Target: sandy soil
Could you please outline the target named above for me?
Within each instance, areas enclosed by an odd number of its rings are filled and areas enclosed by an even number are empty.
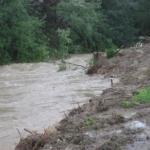
[[[150,84],[150,44],[144,44],[143,47],[133,47],[128,49],[124,49],[120,51],[118,55],[109,61],[113,64],[113,68],[110,70],[106,68],[99,68],[99,73],[103,73],[107,77],[118,77],[120,80],[120,82],[116,84],[112,84],[112,87],[104,91],[100,97],[93,97],[91,100],[90,98],[88,103],[73,110],[63,119],[55,129],[50,129],[41,135],[32,132],[27,138],[21,139],[19,144],[17,145],[16,150],[80,150],[146,150],[150,150],[150,104],[141,104],[136,106],[132,108],[123,108],[121,103],[125,100],[131,100],[133,96],[137,90]]]

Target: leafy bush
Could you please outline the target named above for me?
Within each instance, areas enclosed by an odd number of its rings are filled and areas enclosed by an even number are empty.
[[[48,54],[48,49],[45,42],[44,41],[44,37],[42,37],[42,33],[39,31],[42,24],[35,18],[32,20],[28,20],[28,23],[27,21],[21,22],[18,25],[16,31],[16,36],[18,39],[15,44],[17,44],[14,46],[16,46],[18,50],[17,53],[17,60],[21,61],[22,62],[41,61],[45,59],[48,58],[49,52]]]
[[[136,95],[134,95],[131,101],[126,101],[128,100],[123,101],[121,105],[123,106],[121,107],[128,108],[133,107],[140,104],[146,103],[150,103],[150,87],[146,87],[146,88],[139,90]]]
[[[95,124],[96,126],[96,119],[91,117],[87,117],[89,118],[86,118],[85,122],[84,120],[85,126],[89,128],[94,126]]]
[[[118,51],[118,49],[116,45],[114,44],[113,44],[112,40],[108,40],[108,45],[107,43],[106,50],[107,58],[112,58]]]
[[[29,7],[29,3],[30,1],[19,0],[7,1],[8,0],[1,2],[0,7],[0,42],[1,40],[0,49],[0,57],[3,59],[0,59],[0,64],[5,63],[13,61],[18,62],[40,61],[46,58],[48,54],[46,42],[45,42],[43,34],[42,36],[41,28],[43,24],[37,17],[31,16],[28,12]]]
[[[138,102],[141,103],[150,103],[150,87],[147,87],[143,89],[138,91],[138,95],[137,93],[133,98],[133,100]]]
[[[68,0],[64,0],[58,5],[57,12],[60,16],[64,16],[63,17],[66,22],[68,22],[70,28],[71,38],[75,46],[80,47],[80,49],[78,49],[79,52],[89,52],[93,51],[104,50],[105,40],[105,36],[104,32],[106,26],[107,28],[107,24],[105,27],[105,22],[103,17],[100,11],[97,12],[97,9],[101,9],[96,7],[101,5],[100,4],[98,1],[97,3],[90,1],[80,0],[72,1]],[[76,48],[75,51],[77,51],[78,50]]]

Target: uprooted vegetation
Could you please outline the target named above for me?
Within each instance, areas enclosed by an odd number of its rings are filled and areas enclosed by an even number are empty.
[[[98,71],[91,73],[101,73],[107,77],[118,77],[120,80],[120,82],[116,84],[112,84],[111,88],[103,91],[102,95],[98,97],[91,98],[88,103],[78,107],[74,109],[70,112],[66,116],[56,127],[56,131],[54,133],[48,134],[44,140],[44,144],[42,136],[38,137],[31,135],[24,139],[21,139],[19,144],[17,145],[16,150],[141,150],[141,146],[144,150],[148,150],[150,141],[150,111],[149,106],[150,94],[150,87],[149,89],[150,81],[149,71],[150,61],[150,44],[146,44],[141,48],[133,48],[122,50],[113,58],[108,60],[104,59],[109,62],[107,63],[106,68],[102,65],[96,68]],[[109,64],[114,67],[109,70]],[[104,68],[107,70],[103,73],[102,71]],[[36,148],[33,146],[38,145]]]
[[[95,73],[106,74],[109,70],[110,72],[113,68],[114,67],[112,63],[109,62],[107,58],[105,53],[103,52],[95,52],[94,51],[93,56],[90,66],[89,64],[89,67],[87,71],[87,74],[97,74]]]

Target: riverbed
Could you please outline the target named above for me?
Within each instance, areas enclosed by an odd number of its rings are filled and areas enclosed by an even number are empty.
[[[77,101],[81,105],[89,100],[89,98],[96,95],[100,95],[104,89],[109,88],[111,85],[110,79],[107,79],[99,75],[89,76],[85,74],[85,71],[82,67],[73,65],[68,65],[66,69],[67,70],[59,71],[60,62],[56,61],[57,62],[37,63],[15,64],[0,66],[0,150],[13,150],[20,137],[18,130],[21,132],[21,136],[25,136],[26,132],[22,129],[26,128],[30,130],[34,129],[42,132],[44,128],[49,126],[53,126],[59,122],[64,116],[64,110],[66,112],[75,107],[77,107]],[[66,60],[69,62],[85,66],[89,64],[91,58],[91,54],[86,54],[82,55],[75,55]]]

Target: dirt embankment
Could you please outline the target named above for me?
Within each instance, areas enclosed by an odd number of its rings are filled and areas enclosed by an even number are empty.
[[[31,133],[31,135],[24,139],[21,139],[19,144],[16,146],[16,150],[82,150],[142,150],[149,150],[150,146],[150,104],[141,104],[136,106],[132,108],[123,108],[121,103],[125,100],[131,100],[131,99],[138,89],[146,86],[150,84],[150,44],[144,44],[143,47],[135,47],[128,49],[121,50],[118,55],[110,60],[110,64],[113,64],[110,69],[109,67],[97,68],[100,70],[96,72],[105,74],[106,77],[118,77],[121,81],[117,84],[113,85],[113,82],[111,88],[104,91],[100,97],[95,97],[89,100],[89,103],[79,107],[71,111],[60,123],[55,130],[47,131],[43,134]]]

